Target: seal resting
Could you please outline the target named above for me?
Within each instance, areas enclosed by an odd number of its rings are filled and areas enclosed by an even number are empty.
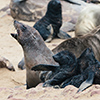
[[[52,73],[52,76],[48,76],[50,77],[49,80],[48,79],[47,81],[45,77],[45,82],[44,81],[43,87],[45,87],[50,86],[48,87],[52,86],[56,86],[56,85],[60,86],[61,83],[67,79],[68,80],[70,80],[72,76],[76,75],[78,72],[77,67],[76,63],[77,65],[77,60],[74,54],[70,52],[67,50],[63,51],[62,51],[53,56],[54,60],[58,63],[59,63],[59,66],[50,65],[44,64],[37,65],[32,68],[32,70],[39,71],[52,71],[53,75]]]
[[[54,54],[59,52],[63,50],[68,50],[75,54],[76,57],[78,58],[80,55],[86,48],[91,47],[93,50],[95,56],[98,61],[100,61],[100,44],[99,46],[100,42],[100,26],[99,26],[95,29],[88,35],[77,37],[76,37],[66,40],[60,44],[55,48],[52,50]]]
[[[66,83],[63,83],[64,86],[71,85],[73,85],[79,88],[80,89],[76,92],[80,92],[84,90],[88,87],[92,85],[93,84],[100,84],[100,62],[97,60],[96,60],[92,49],[91,48],[87,48],[77,60],[79,61],[77,61],[78,63],[78,67],[80,70],[80,74],[75,76],[74,75],[70,82]]]
[[[1,56],[0,57],[0,68],[6,68],[12,71],[16,71],[15,70],[13,66],[9,60]]]
[[[14,22],[14,26],[17,31],[17,34],[13,34],[13,33],[11,34],[13,38],[14,37],[17,40],[22,47],[23,49],[24,54],[24,58],[26,69],[26,77],[27,89],[34,87],[40,83],[41,81],[39,77],[40,73],[39,71],[31,71],[31,68],[36,65],[39,64],[43,63],[46,64],[57,64],[53,59],[52,57],[53,53],[48,49],[43,40],[36,29],[31,27],[27,25],[25,25],[15,20]]]
[[[89,34],[90,34],[91,31],[95,29],[99,24],[100,26],[100,19],[99,21],[100,15],[100,6],[99,5],[95,5],[91,4],[92,5],[89,5],[82,10],[80,14],[76,23],[75,30],[75,35],[78,36]]]
[[[49,40],[50,42],[53,38],[58,37],[60,36],[58,35],[60,31],[59,31],[62,24],[62,9],[61,4],[59,0],[52,0],[48,3],[47,8],[47,10],[45,15],[38,21],[37,21],[33,27],[37,30],[38,30],[38,31],[42,37],[44,41],[48,39],[48,38],[51,33],[49,29],[47,28],[50,24],[51,26],[52,24],[53,32],[51,39]],[[62,36],[65,38],[66,37],[67,38],[71,38],[69,37],[68,36],[66,33],[62,33],[66,35]]]
[[[42,15],[43,17],[45,10],[44,6],[46,3],[46,1],[44,0],[40,1],[43,3],[39,4],[38,0],[37,2],[34,0],[35,1],[31,0],[11,0],[9,7],[10,7],[10,12],[11,16],[15,19],[27,21],[35,21],[40,19]]]

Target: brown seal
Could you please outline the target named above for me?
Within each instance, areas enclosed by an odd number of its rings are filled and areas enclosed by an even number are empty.
[[[94,54],[96,58],[96,59],[100,61],[100,44],[99,46],[100,42],[100,26],[99,26],[88,35],[77,37],[76,37],[66,40],[60,44],[55,48],[51,51],[53,51],[53,53],[57,53],[63,50],[68,50],[75,54],[76,58],[77,56],[78,58],[83,51],[84,50],[89,47],[91,47],[93,50]]]
[[[40,72],[36,71],[31,71],[31,68],[36,65],[39,64],[43,64],[41,63],[48,64],[58,64],[53,60],[52,55],[53,55],[52,51],[49,50],[45,44],[43,40],[37,30],[27,25],[25,25],[21,23],[17,22],[19,21],[14,21],[14,25],[17,31],[17,34],[11,34],[19,43],[22,47],[24,52],[24,57],[26,69],[26,76],[27,88],[36,87],[34,86],[38,85],[41,81],[39,77]]]

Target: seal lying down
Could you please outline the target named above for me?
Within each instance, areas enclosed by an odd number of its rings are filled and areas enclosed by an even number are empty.
[[[98,62],[95,58],[94,54],[91,48],[87,48],[81,55],[77,60],[76,60],[75,56],[71,53],[70,54],[70,55],[67,53],[64,56],[64,52],[66,52],[66,51],[63,51],[60,52],[54,56],[53,56],[56,62],[57,61],[59,63],[59,67],[56,66],[56,67],[52,65],[47,65],[43,64],[37,65],[32,68],[32,70],[40,71],[41,70],[49,70],[53,71],[54,74],[53,75],[51,79],[44,82],[43,86],[50,86],[59,85],[59,87],[63,88],[68,85],[73,85],[79,88],[78,92],[82,91],[93,84],[93,83],[96,84],[100,84],[100,62]],[[70,51],[67,51],[68,53]],[[74,59],[71,58],[73,58],[74,56]]]
[[[70,52],[67,50],[66,51],[62,51],[53,56],[54,60],[58,63],[59,63],[59,66],[49,65],[42,64],[34,66],[32,69],[33,70],[38,71],[42,70],[43,71],[52,71],[53,72],[52,76],[48,76],[52,78],[49,80],[45,80],[45,83],[43,85],[44,87],[48,86],[52,86],[59,85],[64,81],[69,78],[73,76],[74,75],[76,75],[78,71],[76,70],[77,68],[75,67],[77,67],[76,63],[77,65],[77,60],[75,56]]]

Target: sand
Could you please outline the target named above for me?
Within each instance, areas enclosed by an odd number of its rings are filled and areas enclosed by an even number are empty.
[[[9,71],[9,70],[5,68],[1,68],[0,71],[0,100],[36,100],[77,100],[92,100],[97,99],[95,100],[100,100],[100,85],[95,86],[95,85],[88,89],[84,92],[80,94],[76,94],[76,93],[78,89],[73,86],[67,86],[66,88],[57,90],[58,89],[48,88],[42,88],[42,84],[41,83],[38,87],[28,90],[24,89],[26,88],[26,72],[25,70],[21,70],[17,67],[18,63],[22,58],[23,56],[23,52],[22,48],[18,43],[16,40],[11,37],[10,33],[15,33],[15,30],[13,24],[13,18],[5,13],[6,12],[0,12],[0,55],[8,59],[13,65],[15,69],[15,71]],[[46,44],[51,50],[64,40],[58,39],[56,39],[49,43]],[[0,9],[10,4],[10,0],[0,0]],[[34,24],[34,22],[28,22],[20,21],[31,26],[35,25]],[[73,34],[72,32],[72,36],[74,36]]]

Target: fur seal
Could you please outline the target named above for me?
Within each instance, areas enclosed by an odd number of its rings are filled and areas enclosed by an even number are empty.
[[[77,59],[74,54],[70,52],[67,50],[64,51],[62,51],[54,55],[53,57],[56,62],[59,63],[59,66],[51,65],[43,64],[37,65],[32,68],[32,70],[39,71],[52,71],[52,76],[48,76],[50,77],[49,80],[44,79],[46,80],[45,81],[43,85],[43,87],[45,87],[49,86],[49,87],[58,85],[59,87],[61,83],[67,79],[68,80],[70,80],[72,76],[77,75],[78,71],[77,68],[78,70],[77,65]]]
[[[37,30],[38,30],[38,31],[42,37],[45,42],[46,39],[49,43],[53,38],[58,37],[59,37],[60,39],[60,35],[58,35],[59,33],[63,35],[61,38],[64,37],[65,38],[70,38],[69,34],[68,36],[67,33],[63,33],[64,32],[59,31],[61,26],[62,26],[62,8],[61,4],[59,0],[52,0],[48,3],[47,8],[47,10],[45,15],[38,21],[37,21],[33,27]],[[51,25],[53,29],[53,32],[52,35],[51,32],[48,28],[49,24],[50,25]],[[47,40],[48,38],[48,37],[52,38],[48,40],[50,41]],[[51,35],[50,37],[50,33]]]
[[[46,12],[45,16],[44,16],[38,21],[37,21],[33,27],[37,30],[38,30],[40,34],[43,38],[43,40],[46,40],[50,34],[49,30],[47,30],[47,27],[51,24],[54,30],[53,37],[56,37],[57,35],[58,32],[59,34],[59,30],[62,24],[62,11],[61,4],[59,0],[51,0],[48,4],[47,8],[47,12]]]
[[[74,75],[70,82],[66,83],[66,85],[73,85],[79,88],[80,89],[76,92],[81,92],[93,84],[100,84],[100,62],[97,60],[96,60],[92,49],[91,48],[87,48],[77,60],[78,60],[78,68],[80,68],[80,74],[79,74],[75,76]],[[65,85],[64,83],[63,85]]]
[[[100,15],[100,6],[98,5],[91,5],[93,4],[86,6],[81,12],[76,23],[75,30],[75,35],[78,36],[84,36],[82,35],[90,34],[90,32],[96,28],[96,27],[100,25],[100,19],[99,21]]]
[[[13,66],[9,60],[1,56],[0,57],[0,68],[6,68],[12,71],[16,71],[15,70]]]
[[[53,53],[48,49],[44,42],[42,38],[36,29],[31,27],[27,25],[25,25],[15,20],[14,22],[14,26],[17,31],[17,34],[13,34],[13,33],[11,34],[13,38],[14,37],[17,40],[20,45],[22,46],[24,54],[24,58],[26,69],[26,77],[27,89],[34,87],[40,83],[41,81],[39,77],[40,73],[39,71],[31,71],[31,68],[36,65],[39,64],[43,63],[46,64],[51,64],[51,63],[55,65],[56,64],[57,64],[53,59],[52,57]]]
[[[54,54],[55,54],[63,50],[68,50],[72,52],[74,54],[76,54],[74,55],[78,58],[86,48],[91,47],[93,50],[95,56],[98,61],[100,61],[100,44],[99,46],[100,42],[100,26],[99,26],[96,28],[88,35],[77,37],[76,37],[66,40],[57,46],[57,47],[52,50]]]

